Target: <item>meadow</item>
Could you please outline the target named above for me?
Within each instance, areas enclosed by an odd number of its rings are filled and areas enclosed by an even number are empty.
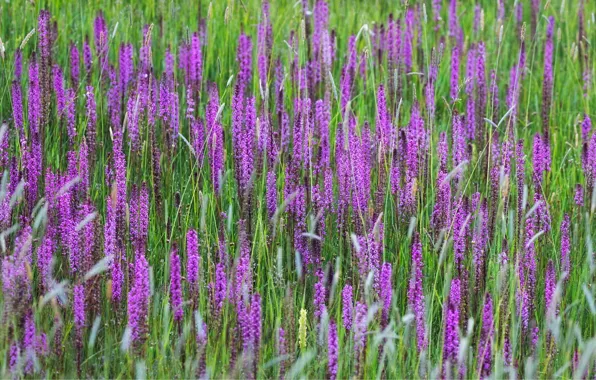
[[[148,0],[122,1],[5,0],[0,3],[0,378],[311,378],[315,379],[506,378],[594,378],[596,374],[596,259],[592,238],[596,199],[596,130],[593,126],[596,2],[580,0],[274,1],[248,0],[194,1]]]

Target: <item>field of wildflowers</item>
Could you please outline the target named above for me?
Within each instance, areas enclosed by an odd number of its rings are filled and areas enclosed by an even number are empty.
[[[475,378],[596,378],[596,259],[592,237],[596,206],[596,130],[590,119],[595,117],[596,3],[589,0],[488,0],[362,1],[318,0],[125,1],[4,0],[0,5],[0,378],[326,378],[330,379]]]

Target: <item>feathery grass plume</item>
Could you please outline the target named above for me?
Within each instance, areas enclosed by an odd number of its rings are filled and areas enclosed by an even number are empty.
[[[300,312],[299,325],[299,343],[301,351],[303,351],[306,349],[307,341],[306,342],[307,336],[307,313],[306,309],[302,308]]]

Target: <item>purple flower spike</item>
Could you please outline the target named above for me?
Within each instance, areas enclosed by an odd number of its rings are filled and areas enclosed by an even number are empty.
[[[337,331],[337,326],[334,322],[330,322],[329,326],[328,337],[328,375],[331,380],[335,380],[337,378],[338,366],[338,355],[339,351]]]
[[[170,257],[170,300],[172,308],[174,312],[174,318],[177,322],[181,322],[184,316],[184,310],[182,306],[183,298],[182,292],[181,275],[181,271],[180,258],[176,248],[173,248]]]
[[[450,290],[450,292],[444,314],[444,336],[443,359],[443,375],[450,378],[452,377],[450,373],[446,373],[449,367],[452,372],[457,364],[457,359],[459,348],[459,334],[458,330],[459,326],[459,320],[460,316],[459,311],[461,299],[460,286],[460,280],[456,278],[452,280]]]
[[[392,281],[392,268],[391,264],[386,262],[382,266],[380,276],[380,298],[383,306],[382,313],[382,317],[384,325],[388,324],[393,292]]]
[[[425,320],[425,306],[423,284],[423,275],[422,271],[423,267],[422,247],[418,233],[414,235],[412,246],[412,259],[411,274],[408,292],[408,304],[414,313],[416,326],[418,348],[419,352],[424,351],[427,347],[426,329]]]
[[[480,340],[478,347],[478,365],[481,379],[490,377],[492,366],[492,348],[494,332],[493,319],[493,312],[492,299],[490,294],[486,294],[482,318],[482,326]]]
[[[186,278],[189,283],[193,287],[198,286],[199,274],[200,257],[199,252],[199,243],[197,231],[191,228],[187,233],[186,239],[187,259],[187,274]]]
[[[149,266],[144,254],[140,254],[135,259],[133,284],[128,294],[128,326],[131,330],[133,343],[135,347],[140,347],[144,342],[147,336],[148,330],[148,324],[150,300],[151,295]]]
[[[351,330],[353,322],[353,290],[351,285],[345,285],[342,291],[342,315],[343,325],[346,330]]]

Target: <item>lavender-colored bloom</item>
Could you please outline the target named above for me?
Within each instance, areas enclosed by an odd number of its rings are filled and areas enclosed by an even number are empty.
[[[194,85],[196,89],[200,89],[201,84],[202,80],[202,65],[203,67],[202,58],[201,42],[200,39],[199,34],[195,32],[191,38],[190,49],[188,58],[189,60],[189,78],[190,82]]]
[[[581,184],[577,184],[575,188],[575,190],[574,201],[577,206],[583,206],[584,202],[584,194],[583,187]]]
[[[382,266],[380,276],[379,284],[380,290],[380,297],[383,307],[382,311],[382,315],[383,323],[387,325],[389,318],[389,313],[390,311],[393,292],[392,281],[392,267],[390,263],[385,262]]]
[[[66,100],[64,86],[63,72],[59,65],[54,65],[53,70],[53,83],[54,91],[56,99],[57,111],[59,116],[62,116],[65,108]]]
[[[14,62],[14,73],[15,79],[18,83],[21,79],[22,71],[22,52],[20,48],[19,48],[15,51]]]
[[[262,334],[262,317],[261,296],[257,293],[255,293],[252,298],[250,307],[251,327],[251,337],[253,341],[253,346],[255,358],[255,362],[258,362],[258,354],[260,346]]]
[[[476,57],[477,60],[476,65],[476,70],[477,92],[478,95],[477,100],[478,105],[477,126],[480,131],[480,126],[484,125],[484,119],[483,119],[486,115],[487,94],[486,71],[486,50],[484,42],[480,41],[477,46]]]
[[[209,138],[209,157],[211,164],[211,181],[217,193],[221,190],[221,183],[220,179],[223,174],[224,166],[224,138],[223,127],[220,122],[216,118],[219,107],[219,97],[217,89],[214,84],[210,90],[210,94],[209,101],[207,105],[206,116],[206,127],[208,131],[211,131]]]
[[[403,50],[402,49],[403,56],[403,61],[406,72],[410,72],[412,68],[412,46],[414,42],[413,39],[414,19],[414,12],[411,8],[407,10],[405,18],[405,25],[404,36],[402,41],[403,45],[402,44]]]
[[[342,317],[343,325],[346,330],[351,330],[353,322],[353,289],[351,285],[345,285],[342,291]]]
[[[23,121],[23,108],[21,88],[17,81],[13,81],[11,88],[12,99],[13,111],[13,117],[14,123],[17,128],[22,139],[24,138]]]
[[[121,93],[125,95],[128,85],[132,79],[134,70],[133,54],[134,50],[132,44],[123,44],[120,46],[119,57],[120,83],[122,87]]]
[[[479,344],[478,347],[478,359],[479,373],[481,378],[486,378],[490,377],[492,366],[492,343],[494,334],[493,317],[493,308],[491,294],[486,294],[482,317],[482,326]]]
[[[267,210],[269,218],[273,218],[277,205],[277,192],[276,173],[275,169],[271,168],[268,172],[267,175],[266,198]]]
[[[517,213],[517,217],[518,223],[521,222],[522,214],[524,210],[522,210],[523,204],[523,195],[525,183],[525,165],[524,142],[521,138],[516,145],[516,168],[517,190],[517,198],[518,202]]]
[[[116,71],[111,65],[108,72],[110,84],[107,95],[107,99],[108,111],[110,116],[110,120],[112,128],[116,128],[120,129],[121,115],[121,100],[120,85],[117,76]]]
[[[217,315],[221,312],[225,301],[227,297],[227,281],[224,266],[221,262],[216,265],[216,271],[215,275],[216,279],[214,293],[214,305]]]
[[[592,129],[592,123],[590,118],[589,115],[585,114],[583,120],[581,124],[582,136],[582,140],[584,143],[588,142],[589,136]]]
[[[569,232],[570,224],[570,218],[568,214],[565,214],[562,221],[560,229],[561,229],[561,272],[566,273],[566,277],[569,278],[571,270],[570,257],[571,249]]]
[[[239,71],[237,79],[237,82],[241,92],[244,92],[244,89],[248,88],[249,83],[252,78],[252,41],[250,37],[243,33],[241,33],[238,40],[238,44],[236,61],[238,62],[239,67]]]
[[[52,31],[50,30],[51,26],[51,17],[49,11],[45,10],[41,10],[39,14],[38,21],[38,26],[37,31],[39,35],[38,42],[39,40],[39,49],[42,59],[50,57],[51,53],[51,35]]]
[[[9,311],[17,320],[23,316],[26,311],[27,306],[31,299],[31,282],[27,273],[27,260],[15,254],[3,257],[1,269],[2,271],[2,290],[5,302],[5,309]]]
[[[182,306],[183,298],[182,292],[181,275],[181,271],[180,258],[176,248],[173,248],[170,257],[170,301],[172,308],[174,312],[174,318],[177,322],[181,322],[184,316],[184,310]]]
[[[467,204],[463,198],[457,202],[453,225],[453,232],[455,265],[458,269],[462,268],[464,264],[466,245],[466,240],[469,228],[469,222]]]
[[[454,114],[452,126],[453,130],[453,166],[456,167],[460,164],[468,159],[467,145],[465,136],[465,132],[461,115]],[[460,179],[462,175],[462,171],[459,171],[456,176],[456,179]]]
[[[94,22],[94,29],[95,45],[99,63],[100,72],[105,73],[108,68],[108,30],[106,22],[103,16],[102,12],[99,12]]]
[[[79,51],[75,43],[71,41],[70,48],[70,73],[72,85],[73,88],[77,88],[79,83],[80,73],[80,56]]]
[[[75,187],[75,189],[80,196],[85,197],[89,191],[89,170],[88,151],[88,147],[85,140],[83,140],[80,146],[78,161],[78,175],[81,181]]]
[[[337,331],[337,325],[333,321],[329,323],[328,336],[328,343],[327,347],[328,351],[328,375],[331,380],[335,380],[337,376],[338,366],[338,357],[339,349]]]
[[[452,50],[451,59],[450,94],[451,99],[454,101],[457,99],[459,90],[459,66],[460,54],[458,46],[454,46]]]
[[[123,138],[121,129],[114,132],[113,148],[113,152],[112,152],[116,186],[116,192],[115,209],[118,226],[117,233],[121,248],[125,239],[124,234],[124,226],[126,215],[127,185],[126,182],[126,159],[123,150]]]
[[[427,347],[425,316],[425,306],[423,284],[423,275],[422,271],[423,267],[422,247],[418,233],[415,233],[412,244],[412,258],[411,275],[408,290],[408,304],[414,313],[416,325],[417,337],[417,345],[419,352],[424,351]]]
[[[507,332],[504,339],[503,350],[503,356],[504,364],[507,366],[511,367],[513,364],[513,356],[510,338],[509,337],[509,333]]]
[[[359,361],[361,356],[363,353],[366,346],[367,320],[367,315],[368,309],[366,304],[361,302],[357,302],[355,309],[354,332],[354,348],[355,358],[357,362]]]
[[[200,257],[199,252],[199,243],[197,231],[193,229],[187,231],[186,241],[187,257],[187,274],[186,278],[191,286],[198,286],[199,274]]]
[[[314,298],[313,302],[314,306],[314,315],[317,320],[320,318],[326,308],[326,291],[324,283],[323,284],[324,279],[322,275],[321,275],[318,282],[314,285]]]
[[[70,144],[73,145],[77,134],[76,127],[76,102],[75,93],[73,89],[67,89],[65,96],[65,112],[67,124],[67,130]]]
[[[384,87],[380,85],[377,92],[377,112],[376,131],[379,137],[379,141],[381,146],[381,152],[390,152],[392,148],[392,144],[394,139],[393,133],[393,129],[391,121],[391,117],[387,109]]]
[[[553,72],[553,41],[554,21],[554,17],[549,17],[544,48],[544,63],[543,86],[543,96],[542,113],[543,131],[547,132],[548,130],[549,116],[552,99],[553,83],[554,83]]]
[[[127,122],[128,136],[130,140],[130,144],[133,151],[138,151],[140,147],[139,136],[139,124],[140,114],[142,111],[140,105],[140,94],[136,91],[132,90],[127,102]]]
[[[472,244],[473,244],[473,261],[475,268],[476,292],[481,291],[480,286],[484,285],[485,277],[485,271],[486,249],[489,242],[489,232],[488,225],[489,219],[488,206],[486,200],[484,200],[481,205],[477,217],[478,225],[474,232]]]
[[[466,64],[465,92],[468,98],[466,105],[466,115],[465,119],[466,125],[466,137],[472,140],[476,137],[476,104],[474,94],[476,74],[476,66],[477,62],[476,57],[476,49],[472,46],[468,51],[467,63]]]
[[[457,0],[450,0],[449,5],[448,20],[449,32],[449,36],[454,38],[458,36],[459,32],[459,23],[457,13]]]
[[[150,300],[151,295],[149,266],[144,254],[136,255],[135,262],[133,283],[128,295],[128,326],[131,330],[133,344],[137,347],[141,346],[145,341],[148,330],[148,324]]]
[[[285,333],[284,329],[280,327],[278,330],[277,351],[278,356],[281,357],[285,356],[287,352],[286,342],[285,337]],[[282,360],[280,363],[280,370],[279,377],[283,379],[285,372],[285,361]]]
[[[450,373],[445,373],[448,367],[453,371],[457,362],[457,358],[459,350],[459,335],[458,331],[460,315],[459,311],[461,298],[460,280],[456,278],[451,281],[450,292],[444,314],[444,335],[443,358],[443,374],[448,377],[452,377]]]
[[[269,66],[272,44],[272,26],[270,21],[269,8],[269,2],[265,0],[262,4],[262,19],[258,26],[258,66],[259,78],[263,87],[265,87],[269,70]],[[315,31],[313,37],[313,46],[315,44],[317,34],[316,23],[315,21]]]
[[[533,161],[534,173],[533,178],[535,187],[538,189],[541,185],[543,177],[544,172],[550,170],[550,150],[549,143],[545,136],[544,136],[539,133],[534,136],[533,153]]]
[[[85,288],[83,284],[76,284],[73,289],[74,299],[73,303],[74,313],[74,318],[75,326],[79,331],[83,329],[86,323],[85,316]]]
[[[53,227],[48,226],[40,245],[37,251],[37,266],[39,270],[44,290],[49,290],[50,281],[51,277],[51,264],[54,247],[54,240],[55,232]]]
[[[96,123],[97,119],[96,112],[96,104],[95,99],[94,90],[92,86],[86,86],[86,107],[87,127],[85,132],[86,136],[86,140],[89,147],[89,153],[92,158],[95,154],[96,134]]]
[[[112,199],[108,198],[106,201],[106,218],[104,226],[104,252],[107,257],[111,257],[110,262],[112,282],[112,298],[116,303],[120,300],[122,289],[123,276],[121,268],[120,258],[116,246],[116,211]]]
[[[521,292],[517,295],[518,310],[520,311],[523,330],[528,332],[529,320],[533,312],[537,273],[535,249],[535,241],[532,240],[535,234],[535,214],[531,217],[526,219],[525,234],[525,252],[522,260],[522,264],[519,269],[520,273]]]
[[[92,53],[88,38],[86,37],[83,43],[83,62],[87,77],[89,77],[91,72],[92,64]]]
[[[244,129],[241,137],[243,140],[241,155],[241,182],[240,184],[242,189],[246,189],[254,170],[254,149],[256,125],[256,109],[255,98],[253,97],[247,99],[245,111],[245,120]]]
[[[545,277],[545,286],[544,290],[545,298],[545,306],[547,315],[553,313],[555,314],[551,316],[556,316],[557,312],[555,302],[556,302],[555,298],[556,282],[556,276],[554,264],[552,260],[549,260],[547,265]]]

